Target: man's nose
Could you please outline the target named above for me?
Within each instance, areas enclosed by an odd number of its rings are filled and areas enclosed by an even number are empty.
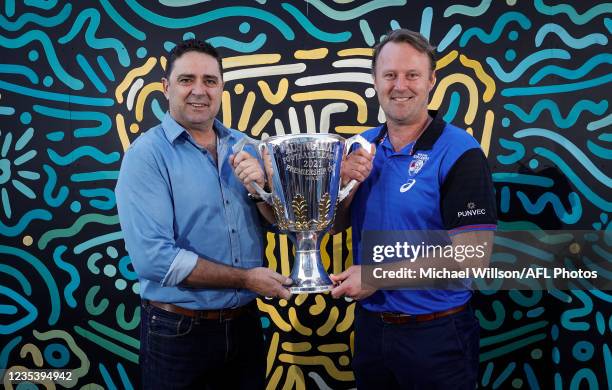
[[[206,93],[206,88],[203,82],[201,81],[195,81],[192,85],[191,93],[195,95],[202,95]]]
[[[397,90],[403,90],[407,89],[408,83],[408,82],[405,78],[401,77],[397,77],[395,80],[394,87]]]

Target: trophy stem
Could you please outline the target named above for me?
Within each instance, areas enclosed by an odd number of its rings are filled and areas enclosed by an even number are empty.
[[[296,248],[295,260],[290,277],[294,283],[289,287],[290,293],[316,293],[330,290],[333,284],[321,262],[319,248],[321,239],[320,232],[312,231],[289,233],[288,236],[294,244]]]

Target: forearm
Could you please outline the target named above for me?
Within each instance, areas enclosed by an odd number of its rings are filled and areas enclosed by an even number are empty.
[[[256,204],[259,212],[265,219],[269,224],[273,224],[276,222],[276,218],[272,207],[267,203],[262,201]]]
[[[341,202],[337,206],[336,214],[333,225],[329,233],[332,235],[342,232],[351,226],[350,206],[355,195],[357,191],[359,184],[357,184],[353,189],[349,195]]]
[[[194,288],[246,288],[248,270],[228,266],[216,263],[199,257],[194,268],[190,274],[185,278],[181,284]]]

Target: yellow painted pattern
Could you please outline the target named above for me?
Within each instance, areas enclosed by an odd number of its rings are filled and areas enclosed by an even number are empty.
[[[474,70],[479,80],[484,83],[486,88],[482,97],[484,103],[491,101],[496,89],[495,83],[492,77],[487,74],[483,69],[482,65],[478,61],[469,59],[469,58],[462,54],[460,57],[460,62],[465,66],[470,68]]]
[[[454,50],[449,53],[440,59],[436,61],[436,70],[442,69],[443,68],[453,62],[458,56],[458,50]]]
[[[225,127],[231,127],[232,122],[231,99],[230,93],[227,91],[223,91],[222,96],[222,121]]]
[[[141,67],[135,68],[128,72],[126,76],[122,82],[118,86],[115,92],[115,96],[118,103],[122,104],[124,99],[123,96],[124,92],[128,89],[135,78],[141,76],[148,74],[157,62],[157,58],[151,57]]]
[[[33,242],[33,238],[31,236],[27,235],[23,237],[22,242],[25,246],[31,246]]]
[[[357,107],[357,121],[362,124],[366,122],[367,118],[367,105],[364,99],[358,94],[350,91],[336,90],[320,90],[318,91],[314,91],[302,93],[296,93],[291,95],[291,99],[296,102],[301,102],[315,100],[336,100],[338,99],[352,101]]]
[[[279,340],[280,337],[278,332],[274,332],[271,338],[267,355],[267,360],[266,377],[268,376],[274,364],[278,348]]]
[[[268,261],[268,268],[273,270],[277,270],[278,265],[276,257],[274,254],[274,250],[276,246],[276,241],[274,238],[275,234],[267,231],[266,238],[267,243],[265,251],[266,258]]]
[[[485,121],[481,141],[481,146],[485,155],[488,156],[492,134],[492,130],[495,116],[492,110],[487,110],[485,117]]]
[[[279,365],[275,370],[273,374],[268,381],[268,383],[266,387],[267,390],[274,390],[278,388],[278,385],[283,373],[283,367]]]
[[[440,107],[441,104],[446,91],[451,84],[458,83],[463,84],[468,89],[469,97],[469,102],[467,111],[464,118],[465,124],[470,125],[473,123],[477,112],[478,104],[478,89],[473,79],[464,74],[455,73],[445,77],[440,81],[438,86],[435,91],[428,108],[436,110]]]
[[[300,306],[312,295],[306,294],[297,294],[299,295],[295,296],[294,302],[295,306]]]
[[[154,91],[159,91],[163,93],[163,86],[161,82],[153,82],[143,87],[138,96],[135,108],[137,121],[140,122],[143,120],[144,104],[149,94]]]
[[[291,343],[293,342],[283,342],[281,345],[282,349],[288,352],[292,352],[297,353],[311,351],[312,347],[311,343],[307,342]]]
[[[238,130],[245,131],[247,127],[253,107],[255,102],[256,96],[254,92],[250,91],[247,95],[246,99],[243,106],[243,110],[240,117],[238,124]]]
[[[317,329],[317,335],[322,336],[324,336],[328,334],[334,327],[338,319],[339,315],[339,309],[335,306],[331,308],[327,321],[322,325],[322,326]]]
[[[346,49],[338,51],[337,55],[341,57],[352,56],[372,56],[374,50],[371,48],[352,48],[350,49]]]
[[[122,114],[117,114],[115,118],[116,122],[116,127],[118,135],[119,138],[124,152],[126,151],[130,144],[130,141],[128,137],[125,125],[125,122]]]
[[[356,304],[357,303],[353,302],[347,308],[345,312],[345,316],[343,320],[337,324],[336,328],[336,332],[341,333],[346,331],[349,330],[352,325],[354,321],[354,315]]]
[[[305,336],[311,336],[312,334],[312,329],[309,328],[300,323],[297,314],[296,310],[294,307],[290,307],[289,310],[289,320],[295,331]]]
[[[322,295],[318,294],[316,294],[314,298],[315,300],[315,304],[311,305],[309,308],[309,313],[314,316],[318,315],[322,313],[326,306],[326,302]]]
[[[293,365],[288,368],[287,373],[287,377],[284,385],[282,390],[293,390],[291,389],[300,390],[305,390],[305,382],[303,372],[297,365]]]
[[[344,352],[349,350],[349,346],[346,344],[335,343],[337,344],[329,344],[319,345],[317,348],[320,352],[325,353],[339,353]]]
[[[343,134],[348,134],[352,135],[356,134],[360,134],[364,131],[373,127],[374,126],[336,126],[334,130],[338,133]]]
[[[287,276],[290,275],[289,265],[288,252],[288,239],[286,235],[279,235],[280,248],[281,258],[281,269],[280,273]]]
[[[349,381],[354,380],[354,375],[352,371],[342,371],[338,370],[333,362],[329,357],[320,355],[316,356],[297,356],[283,353],[278,356],[278,358],[281,362],[307,366],[308,365],[319,366],[323,366],[329,375],[338,380],[343,381]]]
[[[298,50],[294,53],[294,57],[297,59],[321,59],[325,58],[328,54],[329,50],[326,48],[318,48],[320,49],[304,50]]]
[[[285,98],[288,90],[289,84],[287,78],[282,78],[279,82],[276,94],[272,92],[270,87],[267,82],[263,80],[259,80],[257,83],[266,101],[271,104],[276,105],[282,102]]]
[[[273,114],[272,110],[267,109],[253,126],[251,132],[254,137],[258,137],[261,133],[270,120],[272,118]]]
[[[321,242],[320,249],[321,257],[321,261],[324,268],[324,269],[328,270],[330,269],[331,259],[329,254],[326,249],[328,241],[329,241],[329,234],[325,234],[322,239]]]
[[[332,273],[337,274],[342,272],[342,248],[343,250],[342,237],[342,233],[333,235],[333,260]]]
[[[280,315],[275,307],[271,305],[265,303],[260,299],[257,300],[258,309],[261,311],[270,315],[271,319],[277,327],[283,331],[288,332],[292,330],[292,326],[283,319]]]
[[[345,232],[346,247],[348,248],[347,255],[345,259],[345,262],[344,269],[348,269],[352,265],[353,265],[352,242],[352,227],[349,227]]]
[[[20,356],[23,360],[28,354],[32,356],[31,357],[34,363],[38,367],[42,367],[44,362],[41,351],[38,347],[31,343],[26,343],[28,344],[23,345],[20,351]]]
[[[222,66],[224,70],[237,67],[257,65],[270,64],[278,63],[281,59],[281,54],[254,54],[256,55],[251,55],[228,57],[222,59]]]

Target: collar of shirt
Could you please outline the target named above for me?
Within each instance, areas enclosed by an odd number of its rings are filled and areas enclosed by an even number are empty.
[[[191,137],[186,129],[182,126],[171,116],[167,111],[162,121],[162,126],[165,136],[172,145],[178,137],[184,134],[191,140]],[[213,129],[219,139],[219,143],[226,143],[232,141],[237,141],[236,137],[218,120],[214,118]]]
[[[419,150],[430,150],[441,135],[446,124],[443,119],[438,116],[438,110],[428,110],[429,114],[433,119],[417,140],[408,144],[398,152],[395,152],[388,136],[388,129],[386,123],[381,126],[378,135],[373,141],[383,147],[385,151],[385,156],[396,154],[407,155],[412,155]]]

